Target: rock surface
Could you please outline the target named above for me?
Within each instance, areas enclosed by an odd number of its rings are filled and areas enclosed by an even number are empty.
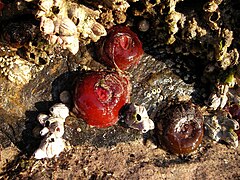
[[[42,128],[36,118],[39,113],[49,114],[48,109],[54,104],[60,102],[60,93],[66,90],[71,94],[76,80],[86,70],[98,70],[107,68],[98,62],[98,58],[95,52],[97,44],[92,43],[87,46],[81,46],[76,56],[58,47],[51,47],[33,44],[21,47],[17,50],[9,47],[9,39],[2,38],[0,45],[1,66],[0,89],[0,177],[4,179],[135,179],[240,179],[239,167],[240,148],[230,149],[223,143],[213,143],[206,135],[201,145],[194,153],[187,156],[181,156],[173,155],[163,150],[158,144],[153,129],[145,134],[118,124],[105,129],[100,129],[88,126],[82,119],[78,119],[71,113],[66,120],[64,137],[67,141],[67,148],[57,157],[50,159],[37,160],[33,158],[33,154],[41,142],[39,132]],[[235,1],[219,5],[222,19],[215,22],[209,22],[205,25],[204,20],[198,17],[213,15],[208,12],[201,14],[204,3],[197,3],[193,5],[187,1],[176,6],[177,1],[172,1],[171,12],[167,16],[164,8],[170,6],[170,3],[157,1],[154,3],[150,1],[133,1],[129,2],[122,0],[124,7],[123,11],[118,11],[120,5],[115,2],[111,4],[98,1],[92,4],[95,8],[102,4],[103,12],[100,16],[99,22],[103,23],[106,29],[114,24],[103,17],[115,17],[116,22],[124,22],[129,25],[139,23],[143,18],[148,20],[150,28],[145,31],[137,30],[136,25],[132,25],[132,29],[136,31],[142,41],[145,53],[136,69],[130,69],[127,73],[130,77],[133,87],[131,97],[131,101],[136,104],[145,106],[151,119],[155,118],[156,114],[173,101],[190,99],[196,104],[203,105],[211,88],[219,74],[219,69],[215,73],[204,74],[205,67],[208,63],[226,65],[222,62],[216,61],[215,56],[219,56],[219,46],[212,47],[214,43],[220,43],[221,37],[210,27],[219,28],[222,22],[232,31],[224,29],[225,33],[229,32],[227,39],[232,41],[231,31],[239,39],[236,35],[239,30],[238,26],[231,29],[231,22],[226,14],[227,9],[232,16],[235,11],[239,18],[239,3]],[[23,17],[29,15],[32,11],[24,9],[28,3],[30,9],[36,5],[22,1],[18,3],[18,7],[12,6],[12,2],[5,1],[7,9],[2,10],[0,20],[5,25],[17,16]],[[30,74],[24,82],[19,83],[9,80],[9,71],[4,70],[5,67],[9,68],[14,75],[24,77],[16,66],[10,66],[11,57],[25,59]],[[33,31],[33,37],[38,43],[42,41],[39,31],[35,31],[39,22],[35,21]],[[25,55],[26,47],[32,47],[36,53]],[[234,41],[231,48],[239,49],[239,44]],[[235,50],[230,53],[226,53],[226,57],[234,55]],[[184,16],[188,21],[183,28]],[[138,4],[143,9],[137,9],[134,3]],[[174,16],[176,22],[169,22]],[[91,5],[89,0],[84,3],[86,5]],[[131,13],[130,19],[125,12]],[[107,12],[111,5],[113,9]],[[129,12],[125,11],[129,6]],[[164,20],[157,17],[164,17]],[[237,21],[236,16],[233,21]]]

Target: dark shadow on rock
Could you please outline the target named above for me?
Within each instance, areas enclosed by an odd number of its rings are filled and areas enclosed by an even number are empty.
[[[53,101],[60,102],[60,93],[64,91],[69,91],[71,94],[73,91],[76,80],[80,77],[83,72],[81,71],[71,71],[67,72],[66,72],[57,77],[52,83],[52,89],[51,94],[52,92],[52,97]]]
[[[114,146],[119,143],[122,142],[126,142],[133,141],[138,139],[142,139],[142,135],[139,131],[132,129],[123,127],[118,124],[115,125],[107,128],[101,128],[91,127],[84,122],[85,121],[80,118],[70,117],[66,119],[65,128],[64,139],[65,139],[70,142],[70,144],[74,146],[77,145],[81,145],[85,144],[90,145],[97,147],[109,147]]]
[[[5,148],[11,146],[11,144],[19,145],[18,144],[18,143],[21,139],[21,132],[23,131],[24,127],[24,119],[22,119],[18,117],[9,115],[8,113],[2,113],[0,119],[1,123],[0,128],[0,143],[2,148]]]
[[[197,159],[191,159],[191,157],[189,156],[185,156],[185,157],[170,155],[171,156],[170,158],[166,158],[166,156],[164,159],[160,158],[154,160],[153,162],[156,167],[160,167],[167,168],[173,166],[177,164],[188,164],[190,161],[190,163],[194,163],[199,162],[199,159],[195,158]]]
[[[49,114],[48,109],[55,103],[51,101],[41,101],[43,102],[39,102],[35,103],[35,105],[36,111],[26,111],[25,115],[26,115],[25,125],[25,129],[22,132],[22,139],[21,141],[17,143],[17,147],[22,151],[22,153],[28,155],[26,156],[31,156],[38,147],[40,143],[42,138],[33,132],[41,128],[41,124],[38,122],[37,117],[39,113],[44,113]]]

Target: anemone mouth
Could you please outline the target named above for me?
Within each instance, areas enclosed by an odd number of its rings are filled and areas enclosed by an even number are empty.
[[[131,48],[132,48],[133,41],[132,37],[129,36],[131,35],[126,34],[122,34],[116,38],[117,43],[118,42],[120,46],[123,50],[127,50]]]
[[[194,126],[193,124],[183,124],[181,128],[180,132],[177,133],[177,136],[180,138],[186,138],[184,139],[191,137],[194,129],[193,125]]]
[[[96,83],[94,87],[94,91],[98,100],[102,103],[104,104],[108,104],[109,106],[114,107],[119,100],[119,99],[124,92],[125,91],[124,86],[128,84],[128,82],[125,82],[124,79],[123,79],[119,77],[115,74],[106,74],[103,78]],[[127,91],[129,91],[128,89]]]
[[[112,96],[110,91],[100,86],[98,86],[95,88],[95,92],[97,96],[98,100],[104,103],[109,102]]]
[[[197,106],[196,106],[190,102],[184,102],[186,103],[174,104],[166,109],[165,114],[161,117],[162,121],[159,123],[161,128],[162,133],[160,136],[160,143],[162,143],[164,147],[174,154],[188,154],[197,149],[202,141],[204,131],[203,124],[203,117]]]

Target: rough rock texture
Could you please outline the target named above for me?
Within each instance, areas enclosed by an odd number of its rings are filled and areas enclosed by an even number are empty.
[[[88,126],[82,119],[78,119],[72,114],[66,119],[64,139],[68,140],[68,145],[65,151],[58,157],[52,159],[36,160],[32,157],[33,152],[38,148],[41,138],[38,133],[41,128],[36,116],[40,113],[49,113],[48,109],[55,103],[60,102],[59,96],[62,91],[66,90],[72,93],[75,81],[85,71],[90,69],[94,70],[107,69],[97,61],[96,44],[92,43],[87,46],[80,46],[78,53],[74,55],[57,47],[49,47],[46,42],[41,40],[41,35],[34,27],[34,36],[22,41],[16,31],[1,32],[0,93],[0,175],[3,179],[157,179],[240,179],[239,165],[240,149],[230,149],[223,143],[214,144],[206,135],[201,145],[195,152],[187,156],[179,156],[170,154],[158,146],[154,131],[143,134],[136,130],[124,127],[118,124],[106,129],[99,129]],[[83,1],[84,5],[102,10],[99,21],[107,29],[113,25],[114,21],[127,24],[138,34],[143,43],[145,53],[136,69],[131,69],[128,73],[133,85],[131,99],[134,103],[146,105],[150,118],[154,120],[156,113],[173,101],[190,99],[196,104],[203,106],[205,101],[218,80],[225,79],[227,74],[236,68],[239,47],[238,36],[239,30],[238,21],[240,5],[237,1],[217,1],[221,18],[211,22],[205,19],[212,13],[208,10],[203,11],[203,5],[210,2],[206,1],[194,4],[190,1],[149,1],[145,0],[137,1],[122,1],[125,8],[121,11],[118,10],[118,1],[105,1],[109,3]],[[11,22],[17,21],[31,14],[36,6],[36,2],[19,1],[20,3],[5,1],[5,10],[0,6],[0,16],[1,27]],[[27,80],[18,84],[7,77],[9,71],[3,69],[12,68],[9,57],[18,55],[30,70],[30,75]],[[149,23],[150,29],[143,32],[137,28],[144,18]],[[38,54],[28,54],[29,41],[34,43],[29,47],[34,47],[32,51],[44,52],[40,59]],[[17,38],[18,47],[11,47],[12,39],[6,38],[7,33]],[[214,65],[216,71],[210,72],[205,72],[208,64]],[[39,26],[39,21],[32,21],[35,28]],[[21,70],[15,69],[17,73],[24,77]],[[222,33],[216,31],[220,28],[225,29]],[[227,60],[226,64],[221,60],[222,56]],[[7,49],[7,57],[3,49]]]

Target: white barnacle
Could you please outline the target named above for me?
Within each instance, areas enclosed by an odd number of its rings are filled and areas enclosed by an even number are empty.
[[[209,107],[213,108],[215,110],[219,107],[221,103],[221,99],[215,94],[212,94],[209,98],[210,106]]]
[[[63,39],[62,48],[64,49],[68,49],[72,54],[76,54],[78,52],[79,48],[79,41],[77,35],[76,37],[74,36],[61,36],[62,41]]]
[[[40,0],[38,4],[41,10],[46,11],[44,12],[49,12],[53,5],[53,0]]]
[[[53,105],[49,110],[53,117],[57,117],[65,119],[68,115],[69,117],[69,109],[65,104],[61,103],[56,103],[58,104]]]
[[[77,35],[77,30],[76,26],[72,20],[68,18],[63,18],[62,20],[61,18],[59,25],[59,29],[58,31],[61,36],[73,36]]]
[[[143,134],[144,133],[148,132],[150,130],[154,129],[154,123],[149,117],[146,108],[143,106],[142,105],[138,106],[132,103],[130,105],[129,103],[127,110],[123,113],[125,113],[125,117],[124,122],[130,127],[134,129],[141,130]]]
[[[40,135],[44,137],[38,149],[35,151],[34,156],[37,159],[47,158],[51,158],[55,156],[58,156],[64,149],[65,145],[65,141],[62,137],[64,133],[64,123],[67,116],[69,116],[69,110],[67,106],[62,103],[58,103],[54,105],[49,109],[50,113],[49,115],[43,114],[39,114],[37,118],[41,125],[43,125],[43,129],[40,131]]]
[[[48,18],[47,18],[43,16],[42,18],[41,16],[40,29],[43,33],[44,35],[53,34],[54,30],[55,26],[54,28],[54,23],[52,19]]]
[[[46,122],[49,118],[49,116],[45,114],[40,113],[37,117],[37,121],[38,120],[40,124],[44,126]]]
[[[227,94],[229,90],[229,86],[227,85],[219,85],[216,93],[212,93],[209,98],[208,103],[209,103],[209,107],[214,109],[215,110],[219,108],[221,108],[222,109],[226,104],[228,100]]]
[[[157,93],[161,93],[161,88],[157,88],[156,92],[157,90]]]
[[[37,159],[49,158],[53,158],[55,156],[59,156],[60,153],[64,150],[65,146],[65,140],[61,138],[55,136],[55,134],[49,134],[42,140],[40,145],[38,149],[34,152],[34,157]]]
[[[148,99],[149,98],[151,97],[151,93],[148,92],[147,95]]]
[[[152,89],[152,93],[153,95],[157,94],[157,90],[156,89]]]
[[[208,136],[211,138],[215,141],[220,142],[218,141],[223,141],[227,143],[230,146],[234,148],[237,148],[238,144],[238,137],[234,130],[238,130],[239,128],[239,124],[236,120],[232,119],[227,118],[229,117],[224,117],[224,116],[220,114],[221,115],[211,117],[209,118],[208,119],[205,124],[206,126]]]

